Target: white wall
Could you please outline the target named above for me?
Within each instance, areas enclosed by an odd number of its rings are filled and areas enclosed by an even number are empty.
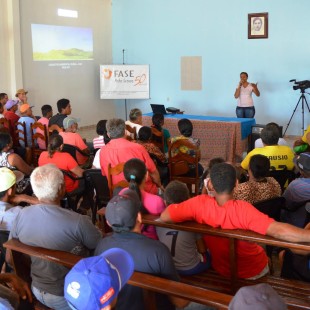
[[[28,100],[30,104],[35,105],[34,112],[40,116],[40,107],[44,104],[51,104],[57,113],[56,103],[59,98],[67,98],[71,101],[73,109],[72,115],[81,118],[81,126],[95,124],[98,120],[112,117],[116,114],[112,100],[101,100],[99,96],[99,64],[111,63],[112,59],[111,30],[111,0],[19,0],[0,0],[0,16],[5,18],[0,20],[0,34],[4,34],[4,49],[0,51],[0,64],[6,74],[5,79],[1,73],[0,91],[8,92],[10,96],[14,97],[16,89],[23,88],[29,91]],[[92,28],[94,43],[94,61],[81,61],[82,66],[72,66],[68,69],[49,66],[50,62],[33,62],[32,47],[31,24],[42,24]],[[57,8],[77,10],[79,15],[78,19],[66,18],[57,16]]]

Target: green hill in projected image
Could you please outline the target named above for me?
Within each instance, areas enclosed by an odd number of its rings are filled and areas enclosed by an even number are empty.
[[[80,49],[74,48],[70,48],[72,49],[62,50],[51,50],[47,52],[33,52],[33,60],[38,61],[42,61],[49,60],[47,61],[54,60],[89,60],[93,59],[93,52],[91,51],[85,51]]]

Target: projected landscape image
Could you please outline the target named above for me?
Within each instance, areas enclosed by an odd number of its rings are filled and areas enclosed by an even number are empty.
[[[38,24],[32,24],[31,27],[32,36],[33,58],[34,61],[72,60],[93,60],[93,36],[91,28],[72,27]]]

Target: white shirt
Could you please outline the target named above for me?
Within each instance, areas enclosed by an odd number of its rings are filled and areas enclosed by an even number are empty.
[[[260,138],[255,141],[255,145],[254,148],[260,148],[264,147],[263,143],[261,138]],[[285,139],[281,138],[279,138],[278,143],[278,145],[282,145],[289,146]]]
[[[237,102],[238,107],[252,107],[253,105],[253,97],[252,99],[253,86],[249,83],[247,87],[246,88],[242,86],[241,86],[240,90],[240,94],[238,98],[238,104]]]

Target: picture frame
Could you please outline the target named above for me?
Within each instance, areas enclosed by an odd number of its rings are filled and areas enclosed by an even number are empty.
[[[264,12],[265,13],[254,13],[248,14],[248,39],[264,39],[268,38],[268,13]]]

